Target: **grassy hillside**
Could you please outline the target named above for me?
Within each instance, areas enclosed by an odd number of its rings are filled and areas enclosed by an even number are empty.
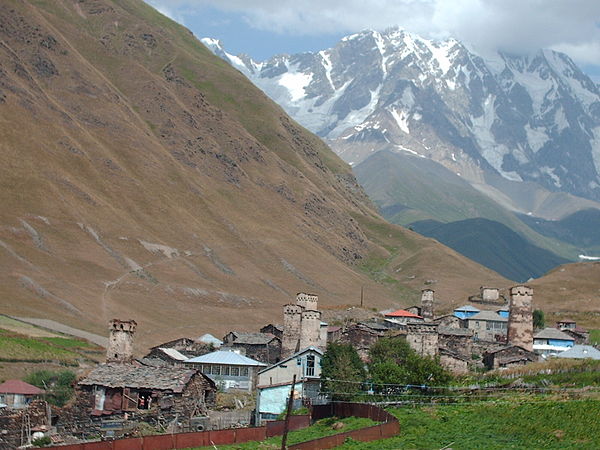
[[[578,248],[572,244],[534,230],[520,220],[515,214],[473,187],[461,177],[434,161],[396,152],[379,151],[354,168],[357,178],[366,191],[379,207],[382,214],[393,223],[405,225],[424,220],[435,220],[446,223],[474,218],[485,218],[503,224],[522,236],[533,244],[569,260],[576,260],[579,253]]]
[[[5,312],[22,317],[46,317],[105,336],[107,321],[114,317],[137,319],[139,348],[184,335],[193,337],[209,332],[219,336],[232,329],[249,330],[280,319],[281,307],[299,291],[316,292],[325,307],[343,306],[364,287],[373,308],[414,303],[428,280],[438,279],[444,298],[465,297],[484,283],[503,286],[510,282],[431,240],[386,222],[379,216],[345,164],[315,136],[299,126],[240,73],[213,55],[185,28],[164,17],[141,0],[97,0],[82,2],[67,0],[6,0],[0,9],[0,119],[0,294]],[[370,269],[374,260],[384,279]]]
[[[569,261],[559,257],[546,250],[531,244],[509,228],[500,223],[482,218],[457,221],[445,224],[440,222],[430,220],[416,222],[410,225],[412,229],[426,236],[433,238],[475,261],[496,271],[506,277],[520,282],[524,282],[531,278],[537,278],[559,265],[567,263]]]

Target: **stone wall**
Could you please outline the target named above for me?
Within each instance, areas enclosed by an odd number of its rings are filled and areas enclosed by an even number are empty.
[[[19,409],[12,409],[6,408],[0,409],[0,449],[16,448],[28,442],[21,442],[21,435],[23,423],[23,419],[25,415],[29,416],[31,427],[37,427],[43,425],[49,425],[47,416],[48,406],[46,402],[42,400],[33,400],[27,408]]]
[[[283,311],[283,322],[284,330],[283,330],[281,355],[282,359],[290,356],[298,351],[301,327],[301,321],[302,307],[294,304],[289,304],[284,306]]]
[[[321,315],[320,311],[314,310],[304,310],[301,314],[301,322],[300,337],[299,350],[302,350],[310,346],[316,347],[320,347],[321,341],[320,337],[321,337],[320,331]]]
[[[116,319],[114,319],[109,322],[109,343],[107,349],[107,355],[106,362],[128,362],[132,360],[134,354],[133,341],[137,323],[133,320],[123,321]]]
[[[434,291],[430,289],[422,289],[421,304],[421,315],[425,321],[433,321],[434,317]]]
[[[406,323],[406,333],[407,331],[406,339],[409,345],[420,355],[433,357],[438,354],[438,344],[439,338],[437,330],[437,324],[429,323]]]

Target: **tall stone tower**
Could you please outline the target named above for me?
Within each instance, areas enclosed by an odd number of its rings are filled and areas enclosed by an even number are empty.
[[[300,335],[299,350],[305,349],[308,346],[319,347],[320,343],[320,334],[321,312],[316,310],[303,310],[301,317],[301,330]]]
[[[430,289],[422,289],[421,304],[421,315],[425,321],[433,321],[434,317],[434,291]]]
[[[301,331],[302,307],[294,304],[288,304],[283,306],[283,327],[282,342],[281,357],[286,358],[292,355],[298,350]]]
[[[318,296],[313,294],[302,293],[298,293],[296,297],[296,304],[306,310],[310,310],[317,311],[318,309]]]
[[[507,341],[509,345],[515,345],[520,346],[530,351],[533,351],[533,317],[532,310],[533,288],[522,285],[518,285],[510,288],[510,308],[508,326],[508,332]]]
[[[133,339],[137,324],[134,320],[120,321],[122,320],[114,319],[109,322],[109,341],[107,349],[107,355],[106,362],[117,362],[122,363],[131,362],[133,359]]]

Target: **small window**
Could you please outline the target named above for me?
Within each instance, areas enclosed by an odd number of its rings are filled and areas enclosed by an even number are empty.
[[[297,365],[300,366],[302,365],[302,358],[298,357],[296,361],[297,361]]]
[[[230,375],[230,367],[228,366],[223,366],[222,369],[222,375],[228,375],[226,376]]]
[[[246,377],[250,376],[249,375],[249,371],[247,367],[243,367],[242,369],[241,367],[241,376]]]
[[[218,365],[214,365],[212,368],[211,373],[214,375],[220,375],[221,373],[221,366]]]
[[[231,367],[230,371],[230,375],[233,376],[239,376],[240,372],[239,367]]]

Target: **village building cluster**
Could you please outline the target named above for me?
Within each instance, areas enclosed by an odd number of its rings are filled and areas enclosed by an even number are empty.
[[[533,331],[533,289],[520,284],[509,289],[507,298],[496,288],[482,287],[478,295],[470,296],[467,304],[456,308],[449,314],[435,315],[435,291],[423,289],[420,304],[405,309],[384,311],[370,320],[331,326],[321,320],[317,294],[298,293],[294,302],[283,306],[282,324],[267,324],[258,331],[230,331],[221,340],[207,333],[196,339],[183,337],[155,346],[142,359],[133,356],[137,323],[133,320],[112,320],[109,324],[109,340],[105,363],[97,366],[77,382],[75,401],[62,410],[59,421],[65,431],[83,436],[114,432],[144,422],[167,431],[195,431],[209,429],[218,393],[246,393],[256,397],[254,423],[274,419],[284,411],[293,384],[293,399],[297,404],[326,401],[320,392],[321,360],[329,342],[350,343],[367,362],[369,348],[383,337],[402,337],[419,355],[438,358],[441,365],[457,375],[479,368],[495,369],[530,363],[550,356],[600,359],[600,351],[587,345],[588,333],[571,320],[561,320],[556,327]],[[13,380],[0,385],[0,401],[6,409],[27,408],[43,396],[44,390]]]

